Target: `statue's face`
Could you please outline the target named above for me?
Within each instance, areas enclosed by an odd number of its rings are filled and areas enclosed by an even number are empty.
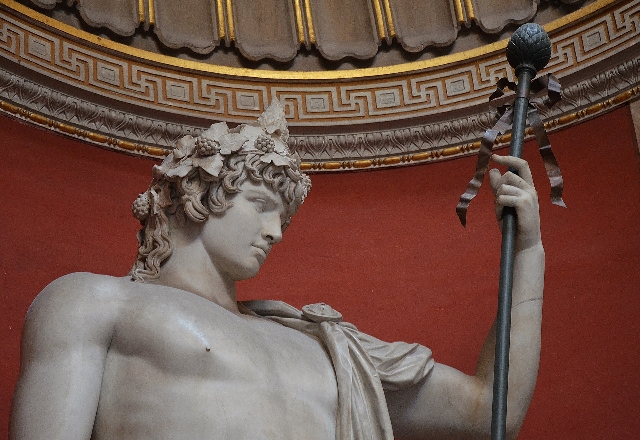
[[[240,192],[229,199],[234,204],[220,216],[212,215],[205,221],[200,233],[200,239],[213,264],[222,275],[236,281],[250,278],[256,275],[271,249],[272,245],[279,242],[282,237],[282,225],[285,219],[285,210],[282,198],[279,194],[273,192],[270,187],[263,183],[257,183],[247,180],[239,186]]]

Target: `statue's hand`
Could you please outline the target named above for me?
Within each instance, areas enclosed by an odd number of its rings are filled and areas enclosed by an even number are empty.
[[[518,218],[517,227],[516,250],[523,250],[536,245],[541,241],[539,212],[537,195],[528,163],[523,159],[510,156],[501,156],[493,154],[491,159],[497,163],[517,170],[518,175],[508,171],[504,175],[497,169],[490,169],[490,182],[495,198],[495,208],[497,220],[501,223],[503,207],[507,206],[515,208]]]

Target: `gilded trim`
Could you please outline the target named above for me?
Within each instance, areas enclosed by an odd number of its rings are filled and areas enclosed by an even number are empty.
[[[235,33],[233,16],[232,1],[233,0],[226,0],[226,14],[228,26],[228,32],[229,40],[234,41],[235,41]]]
[[[149,23],[150,25],[154,25],[155,23],[155,7],[154,0],[148,0],[149,14]]]
[[[167,119],[179,114],[183,117],[214,118],[237,123],[252,121],[259,115],[260,109],[274,97],[286,100],[286,107],[290,125],[300,127],[321,126],[326,127],[370,124],[419,118],[427,118],[435,115],[468,113],[470,108],[486,104],[486,99],[493,92],[497,78],[504,76],[515,79],[502,51],[491,53],[484,57],[428,70],[386,77],[360,78],[337,81],[279,81],[217,75],[204,72],[174,69],[97,48],[2,8],[0,12],[0,26],[5,34],[13,37],[0,42],[0,50],[2,57],[31,71],[37,72],[94,95],[99,103],[106,98],[165,114]],[[619,54],[635,54],[634,48],[640,43],[640,33],[634,24],[640,13],[640,0],[626,0],[592,17],[588,21],[573,24],[552,36],[553,55],[546,71],[562,78],[580,71],[596,68],[604,61]],[[314,156],[308,160],[322,160],[324,156]],[[341,155],[348,150],[346,146],[339,149]],[[437,142],[432,147],[444,146]],[[387,154],[396,154],[392,148]]]
[[[384,40],[386,38],[384,20],[383,21],[382,11],[379,0],[372,0],[375,18],[376,24],[377,29],[380,40]]]
[[[144,0],[138,0],[138,9],[139,23],[144,23],[145,21],[145,4]]]
[[[139,144],[124,140],[118,139],[94,132],[81,129],[68,124],[58,122],[43,115],[29,111],[7,102],[0,100],[0,110],[13,114],[36,124],[41,125],[62,133],[108,147],[113,149],[152,156],[161,158],[165,156],[170,152],[161,148]]]
[[[300,44],[305,44],[304,24],[303,24],[301,7],[300,0],[294,0],[294,6],[296,21],[298,40]]]
[[[457,19],[459,24],[466,24],[466,22],[464,14],[464,10],[462,2],[462,0],[454,0],[454,7]]]
[[[391,66],[344,70],[295,72],[291,71],[274,71],[220,66],[166,56],[135,48],[105,39],[75,28],[43,15],[12,0],[2,0],[0,7],[6,7],[56,30],[91,44],[132,57],[157,64],[179,68],[233,77],[269,79],[291,81],[333,81],[341,79],[355,79],[399,75],[440,67],[462,61],[476,59],[493,53],[505,51],[508,40],[503,40],[471,50],[427,60],[411,62]],[[598,0],[583,8],[545,25],[545,30],[550,33],[600,12],[621,0]],[[311,13],[308,0],[304,0],[310,41],[312,45],[316,42]],[[227,0],[227,17],[233,27],[233,20],[230,13],[231,0]],[[230,39],[234,40],[233,29],[231,26],[229,32]]]
[[[426,163],[458,156],[462,156],[471,154],[480,149],[481,141],[474,142],[416,153],[359,160],[302,162],[301,167],[303,171],[313,172],[340,171],[358,169],[372,169],[395,166]],[[56,121],[44,115],[23,108],[6,101],[0,100],[0,110],[41,126],[115,150],[121,150],[131,153],[149,156],[161,159],[170,153],[170,149],[136,143],[112,137],[92,131],[84,130],[71,125]],[[544,123],[545,130],[553,131],[569,126],[586,118],[591,118],[625,104],[640,95],[640,86],[636,86],[602,102],[597,103],[576,112],[565,114]],[[510,140],[512,134],[508,133],[497,138],[495,148],[504,147]],[[532,132],[530,128],[526,130],[526,136],[531,138]]]
[[[314,27],[313,22],[310,5],[310,0],[304,0],[305,4],[305,14],[306,18],[310,44],[316,44],[316,40]],[[293,77],[279,77],[282,79],[298,79]],[[306,79],[305,77],[300,79]]]
[[[384,8],[387,21],[387,26],[390,37],[391,38],[395,38],[396,36],[395,28],[389,0],[384,0]]]
[[[392,166],[409,165],[432,162],[458,156],[465,156],[471,154],[480,149],[481,141],[475,142],[412,154],[360,160],[315,162],[302,162],[301,169],[308,172],[337,171],[360,169],[374,169]],[[640,85],[605,101],[593,105],[580,111],[564,115],[544,123],[545,129],[550,131],[572,125],[586,118],[591,118],[620,106],[630,101],[640,94]],[[497,138],[495,148],[504,148],[510,141],[512,134],[508,133]],[[533,136],[533,131],[529,127],[526,132],[527,140]]]
[[[225,39],[226,35],[225,16],[223,0],[216,0],[217,11],[218,33],[220,41],[222,41]]]
[[[476,20],[475,12],[473,7],[472,0],[465,0],[465,7],[467,16],[470,22]]]

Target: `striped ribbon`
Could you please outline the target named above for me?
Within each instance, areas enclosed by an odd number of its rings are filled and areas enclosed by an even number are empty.
[[[559,206],[567,207],[562,199],[563,185],[563,180],[560,169],[551,148],[550,142],[537,108],[550,108],[561,99],[561,85],[553,75],[549,74],[535,79],[531,84],[529,93],[530,97],[527,118],[539,147],[539,151],[544,163],[547,175],[551,185],[551,202]],[[466,227],[466,214],[471,201],[477,195],[489,166],[492,149],[498,136],[504,133],[511,127],[513,119],[513,105],[516,95],[512,94],[506,95],[505,90],[516,91],[516,85],[506,78],[502,78],[498,81],[496,90],[489,98],[489,103],[497,109],[499,118],[495,125],[484,133],[478,155],[475,174],[469,183],[466,190],[461,196],[456,211],[462,225]]]

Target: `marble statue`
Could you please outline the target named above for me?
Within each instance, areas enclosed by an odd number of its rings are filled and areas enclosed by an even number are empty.
[[[141,223],[138,257],[128,277],[121,278],[85,273],[70,274],[53,282],[40,293],[28,311],[23,333],[21,370],[12,406],[10,436],[13,440],[136,439],[392,439],[394,435],[404,438],[487,438],[490,430],[494,344],[494,330],[487,337],[473,376],[433,361],[430,349],[416,344],[384,342],[362,333],[327,304],[312,304],[300,310],[278,301],[236,302],[236,282],[255,276],[309,192],[310,180],[300,169],[300,159],[287,148],[288,132],[282,107],[275,101],[253,125],[242,125],[230,131],[225,123],[214,124],[198,137],[184,136],[161,165],[154,166],[152,184],[133,204],[133,214]],[[513,293],[508,428],[509,436],[516,437],[532,397],[539,359],[544,263],[536,193],[527,163],[519,158],[494,156],[493,161],[517,169],[521,177],[492,169],[490,176],[499,221],[503,205],[516,207],[519,219]]]

